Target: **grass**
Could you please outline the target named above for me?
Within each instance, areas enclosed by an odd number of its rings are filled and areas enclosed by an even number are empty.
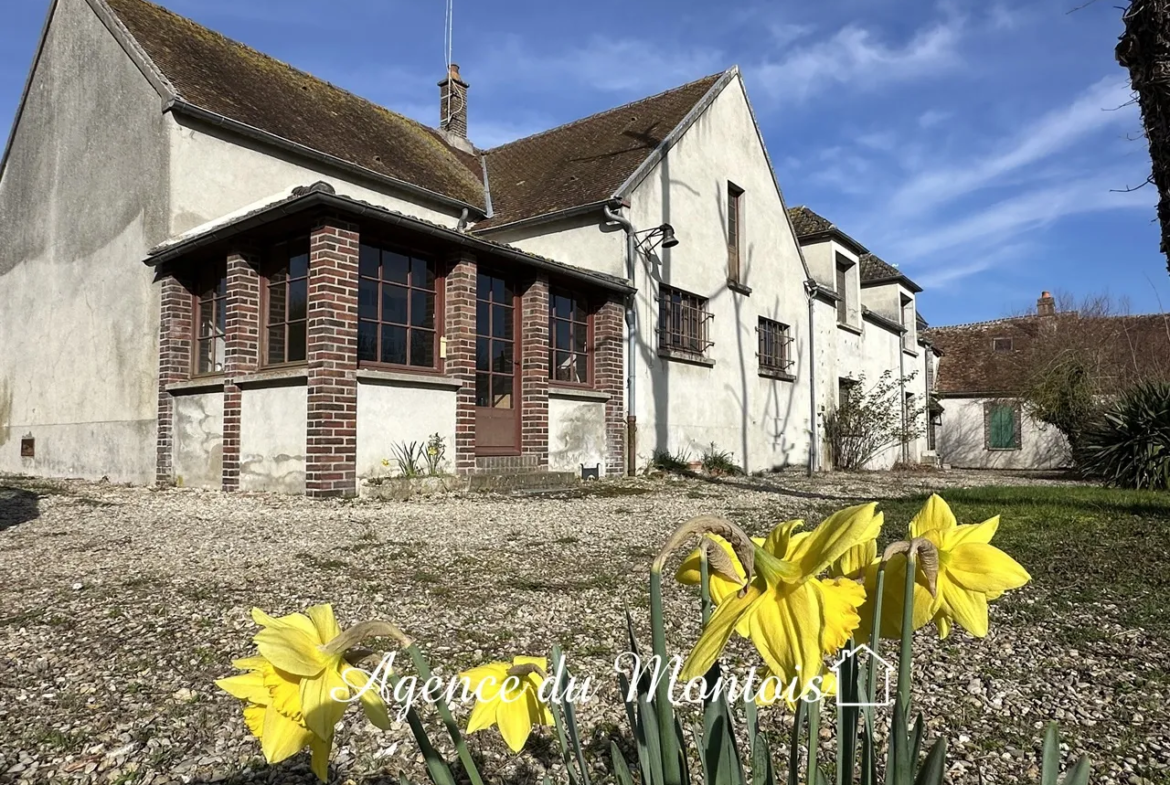
[[[1076,604],[1091,602],[1117,603],[1125,623],[1165,635],[1170,634],[1170,606],[1161,599],[1170,585],[1170,571],[1165,568],[1167,546],[1170,542],[1170,493],[1071,486],[997,486],[947,490],[943,494],[960,523],[977,523],[999,514],[1002,520],[993,544],[1008,552],[1029,570],[1037,586],[1053,593],[1057,599]],[[880,507],[887,519],[882,541],[891,541],[901,534],[926,497],[881,500]]]

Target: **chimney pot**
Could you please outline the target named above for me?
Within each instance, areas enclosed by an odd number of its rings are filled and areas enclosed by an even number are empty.
[[[1055,314],[1055,301],[1049,291],[1045,290],[1037,302],[1037,314],[1041,316],[1050,316]]]

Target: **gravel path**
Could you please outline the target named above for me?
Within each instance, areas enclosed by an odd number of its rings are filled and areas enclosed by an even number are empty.
[[[646,567],[664,537],[681,521],[700,512],[726,515],[757,534],[775,521],[857,501],[955,485],[1049,482],[1038,478],[950,472],[804,478],[796,475],[727,484],[687,480],[642,480],[590,485],[585,493],[520,497],[483,496],[400,503],[333,501],[0,478],[0,781],[19,783],[313,782],[305,756],[268,768],[244,727],[238,704],[211,683],[250,649],[252,605],[280,614],[331,601],[343,626],[374,617],[389,618],[417,639],[441,674],[512,654],[545,654],[555,641],[564,645],[576,674],[592,675],[603,696],[579,707],[580,719],[595,743],[597,767],[608,766],[608,737],[626,726],[613,684],[613,656],[625,650],[623,612],[627,606],[647,639]],[[992,635],[979,642],[959,632],[943,643],[924,633],[917,645],[916,706],[925,713],[932,733],[948,736],[952,782],[1006,783],[1038,781],[1038,746],[1046,720],[1060,718],[1068,748],[1094,757],[1095,783],[1170,783],[1170,656],[1164,641],[1120,624],[1115,606],[1052,607],[1043,586],[1032,585],[993,606]],[[336,782],[389,783],[403,770],[424,780],[405,726],[380,732],[351,710],[337,735],[333,771]],[[510,756],[494,730],[471,737],[486,774],[495,781],[539,782],[556,756],[539,738],[522,757]],[[668,586],[669,636],[681,652],[698,634],[697,611],[691,593]],[[788,713],[775,708],[764,715],[779,731]],[[750,664],[752,654],[741,646],[733,650]]]

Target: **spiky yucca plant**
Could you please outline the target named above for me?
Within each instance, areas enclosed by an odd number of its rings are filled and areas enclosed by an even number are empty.
[[[1170,382],[1143,382],[1129,389],[1107,408],[1084,436],[1078,462],[1087,476],[1099,479],[1107,485],[1126,488],[1163,490],[1170,489]]]

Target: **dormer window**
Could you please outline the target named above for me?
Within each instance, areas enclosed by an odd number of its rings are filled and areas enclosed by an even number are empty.
[[[1009,338],[993,338],[993,350],[996,352],[1011,352],[1013,349],[1013,343],[1012,338],[1008,337]]]
[[[838,298],[837,303],[837,319],[839,324],[845,324],[849,323],[850,301],[849,283],[850,273],[855,264],[839,253],[836,258],[836,293]]]
[[[743,221],[742,210],[745,191],[729,181],[727,187],[728,206],[727,213],[728,269],[728,280],[734,283],[741,283],[741,252],[743,244]]]

